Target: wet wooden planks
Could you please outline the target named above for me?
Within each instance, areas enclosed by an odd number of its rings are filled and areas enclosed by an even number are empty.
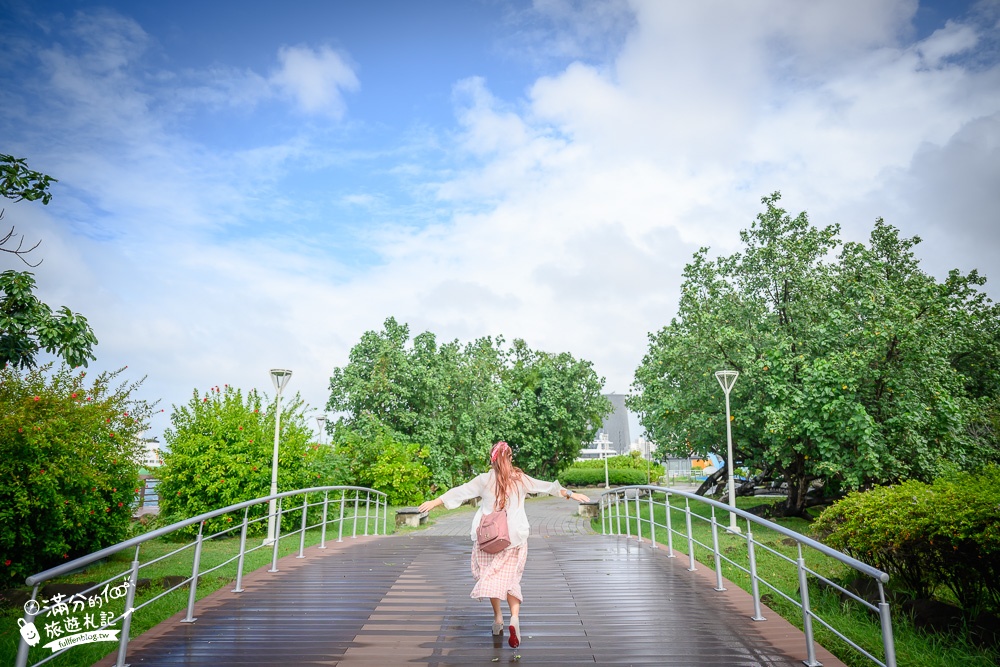
[[[198,604],[196,624],[178,624],[181,614],[133,641],[128,660],[131,665],[490,665],[494,664],[735,666],[798,667],[806,654],[803,635],[770,612],[768,622],[751,621],[749,597],[741,591],[715,592],[709,571],[688,572],[686,558],[666,558],[663,550],[654,550],[628,539],[597,536],[530,538],[528,563],[522,584],[525,601],[521,614],[522,646],[515,651],[489,635],[492,616],[488,602],[470,599],[469,538],[430,536],[418,534],[347,541],[326,552],[310,549],[306,559],[284,558],[277,574],[260,570],[245,579],[245,592],[239,595],[221,591]],[[823,650],[817,656],[827,666],[842,664]]]

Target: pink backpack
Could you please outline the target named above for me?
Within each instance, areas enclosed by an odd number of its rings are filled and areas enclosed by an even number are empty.
[[[494,554],[504,550],[511,544],[509,534],[506,509],[501,509],[489,514],[484,514],[477,530],[477,542],[481,550],[487,553]]]

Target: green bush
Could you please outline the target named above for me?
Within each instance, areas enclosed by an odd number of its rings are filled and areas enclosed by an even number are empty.
[[[579,486],[592,486],[603,485],[605,478],[605,469],[571,467],[565,470],[560,476],[560,482],[566,487]],[[609,468],[608,473],[608,478],[610,486],[621,486],[647,484],[646,470]]]
[[[100,374],[89,387],[85,385],[86,374],[63,366],[53,373],[51,364],[22,373],[7,364],[0,373],[0,492],[0,586],[123,540],[127,535],[138,479],[138,460],[143,450],[138,437],[147,427],[151,406],[130,396],[139,383],[110,387],[123,370]]]
[[[648,466],[650,478],[654,483],[666,473],[663,467],[660,463],[649,463],[636,451],[629,455],[620,455],[607,458],[609,469],[629,469],[640,470],[644,473],[643,484],[646,479],[645,474]],[[575,461],[569,468],[594,469],[598,468],[603,471],[605,464],[603,459],[593,459],[595,460]]]
[[[372,488],[387,493],[389,505],[411,505],[421,502],[427,495],[431,472],[423,462],[428,456],[428,449],[415,444],[398,442],[390,433],[384,431],[367,436],[347,429],[339,429],[335,446],[341,469],[347,471],[349,477],[343,483]]]
[[[265,405],[260,394],[253,390],[244,397],[241,391],[227,385],[222,388],[214,387],[202,397],[196,390],[187,405],[173,408],[170,427],[164,433],[168,450],[164,455],[164,465],[159,469],[160,481],[158,488],[161,512],[172,520],[178,520],[270,494],[275,423],[273,401]],[[317,485],[317,478],[309,476],[309,462],[317,451],[308,446],[313,432],[306,426],[305,407],[297,395],[282,403],[277,490],[281,492]],[[214,532],[231,527],[234,517],[215,518],[205,526],[205,532]],[[252,507],[250,519],[267,516],[267,504]],[[252,535],[266,531],[266,522],[251,524]]]
[[[900,581],[904,589],[919,598],[931,597],[939,585],[948,588],[966,612],[972,616],[987,606],[1000,609],[1000,466],[990,465],[976,473],[958,473],[930,484],[915,481],[853,493],[824,511],[814,525],[814,531],[826,543],[884,571]]]

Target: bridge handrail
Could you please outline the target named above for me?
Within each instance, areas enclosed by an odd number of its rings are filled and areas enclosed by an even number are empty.
[[[374,535],[378,534],[380,509],[382,516],[382,533],[386,535],[388,502],[386,493],[365,487],[340,485],[315,487],[283,492],[237,503],[170,524],[27,577],[25,582],[33,588],[31,598],[35,599],[43,582],[83,568],[111,555],[134,548],[135,555],[130,568],[83,591],[79,595],[95,590],[126,575],[128,582],[124,612],[102,624],[96,631],[104,630],[122,620],[117,666],[124,667],[132,613],[184,585],[190,584],[186,619],[181,622],[192,622],[198,577],[238,560],[235,592],[241,592],[244,558],[245,554],[270,545],[273,551],[271,572],[276,572],[280,541],[284,537],[300,534],[299,558],[303,557],[306,530],[321,527],[320,548],[325,548],[327,524],[339,522],[338,541],[342,541],[348,491],[354,504],[352,537],[357,536],[359,516],[364,519],[364,535],[368,535],[371,505],[374,504]],[[138,606],[133,605],[139,569],[191,547],[195,547],[193,568],[191,577]],[[231,532],[241,527],[239,554],[208,570],[200,570],[200,555],[203,542]],[[139,563],[139,552],[143,544],[195,525],[199,526],[195,540],[165,555],[144,564]],[[246,549],[248,525],[271,518],[275,521],[274,540]],[[203,535],[204,521],[240,511],[244,512],[243,523],[207,536]],[[301,529],[281,534],[281,518],[285,513],[302,510]],[[332,502],[341,504],[339,518],[327,520],[330,491],[342,492],[340,497]],[[266,515],[250,520],[249,508],[273,501],[277,506]],[[15,667],[26,667],[30,647],[21,636]],[[307,526],[308,508],[323,505],[322,523]],[[38,615],[57,606],[50,605],[31,612],[25,609],[24,624],[31,624]],[[303,503],[283,509],[281,504],[284,499],[302,495]],[[35,666],[47,663],[73,646],[69,645],[36,662]],[[322,503],[309,503],[309,494],[324,493]],[[364,515],[360,515],[360,505],[365,504]]]
[[[657,550],[656,527],[665,528],[667,532],[668,557],[673,557],[673,537],[675,533],[686,538],[688,543],[689,570],[696,570],[694,543],[713,552],[717,591],[724,590],[721,564],[723,560],[749,575],[754,605],[754,620],[763,620],[758,581],[802,609],[808,656],[804,662],[808,667],[821,665],[816,659],[811,620],[816,620],[861,654],[881,667],[896,667],[895,653],[890,612],[883,585],[890,579],[888,574],[799,533],[740,509],[703,496],[656,485],[630,485],[607,490],[600,494],[599,503],[603,533],[621,535],[621,505],[625,508],[625,536],[631,538],[630,520],[636,521],[636,538],[641,544],[643,522],[647,524],[652,548]],[[843,634],[809,609],[808,578],[810,574],[877,613],[881,622],[884,662]],[[803,545],[873,578],[877,582],[880,602],[876,606],[807,567],[802,552]],[[756,569],[755,545],[795,565],[798,570],[799,600],[795,600],[767,581],[758,577]],[[718,523],[714,512],[718,509],[745,520],[748,567],[744,567],[721,552],[718,545]],[[794,559],[753,538],[752,523],[796,541],[799,559]],[[713,545],[707,545],[694,539],[691,520],[693,516],[711,523]],[[664,493],[664,500],[658,504],[664,507],[666,525],[655,523],[653,493]],[[671,510],[685,512],[687,534],[675,529],[671,523]],[[693,500],[711,507],[711,519],[692,514],[689,503]],[[638,498],[644,490],[648,495],[648,519],[641,516]],[[675,507],[669,503],[671,494],[685,499],[685,507]],[[734,517],[727,531],[739,534],[740,530]],[[628,514],[634,497],[634,517]],[[612,507],[616,514],[611,516]]]

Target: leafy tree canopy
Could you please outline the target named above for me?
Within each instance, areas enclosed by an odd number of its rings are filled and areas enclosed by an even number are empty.
[[[484,337],[463,345],[457,340],[439,345],[433,333],[425,332],[410,340],[409,327],[388,317],[381,331],[367,331],[352,349],[346,367],[335,369],[330,382],[331,396],[326,408],[344,415],[334,426],[334,431],[345,429],[371,440],[388,431],[392,439],[426,448],[425,463],[436,486],[450,487],[487,468],[489,447],[497,440],[506,439],[515,450],[518,464],[532,475],[553,476],[571,463],[611,407],[600,391],[602,383],[588,362],[577,360],[567,353],[554,354],[532,351],[519,339],[508,349],[501,338]]]
[[[36,366],[38,352],[43,351],[57,355],[71,366],[87,366],[89,361],[96,359],[92,351],[97,339],[86,318],[64,306],[55,312],[34,295],[35,282],[32,273],[8,270],[0,273],[0,363],[9,364],[19,368],[32,368]]]
[[[163,434],[169,451],[164,454],[164,464],[159,470],[160,482],[158,488],[161,510],[164,515],[178,520],[240,502],[269,495],[274,443],[275,415],[274,402],[268,402],[255,390],[245,395],[239,390],[227,385],[222,388],[213,387],[204,396],[195,391],[186,405],[174,406],[170,417],[171,425]],[[278,464],[278,491],[288,491],[315,485],[309,475],[310,461],[316,450],[309,446],[312,434],[305,415],[306,407],[298,395],[282,401]],[[225,528],[232,517],[214,519],[205,529],[218,530]],[[251,518],[267,516],[267,507],[266,503],[251,509]],[[264,522],[256,522],[251,530],[257,533],[267,528]]]
[[[996,362],[977,340],[977,329],[996,330],[998,313],[978,288],[986,281],[975,270],[966,276],[954,271],[941,283],[921,270],[912,250],[920,238],[902,238],[893,226],[877,219],[867,244],[840,241],[838,225],[816,228],[803,213],[793,218],[778,206],[779,193],[763,198],[764,210],[742,235],[743,251],[713,260],[703,247],[685,268],[677,318],[650,338],[649,350],[635,374],[636,395],[630,402],[653,439],[677,454],[725,452],[724,395],[713,374],[723,368],[741,372],[731,395],[736,463],[773,472],[789,483],[787,513],[803,514],[810,484],[819,480],[829,494],[907,478],[932,479],[943,458],[978,466],[979,451],[967,428],[981,405],[966,390],[972,381],[955,361],[994,364],[982,374],[996,373]]]

